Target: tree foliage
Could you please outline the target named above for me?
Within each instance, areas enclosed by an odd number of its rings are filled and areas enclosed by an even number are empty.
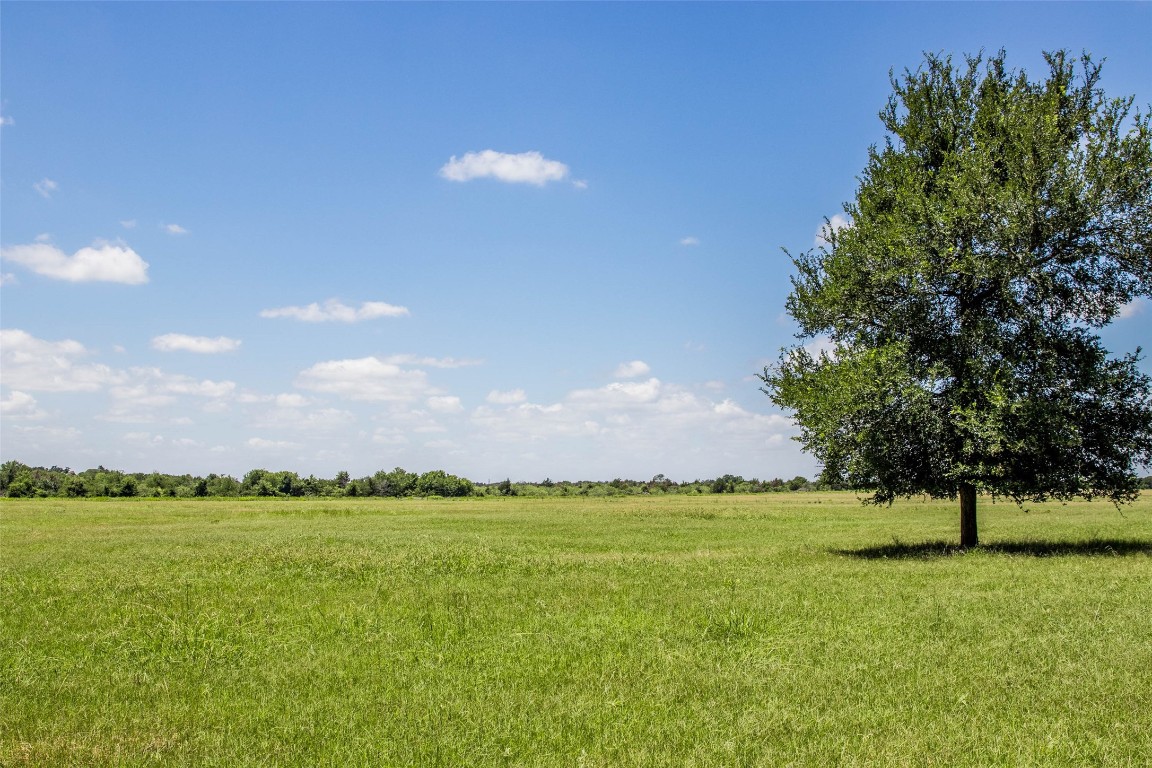
[[[1139,351],[1112,359],[1093,331],[1109,323],[1127,302],[1152,294],[1152,147],[1148,116],[1132,112],[1132,99],[1107,99],[1099,86],[1101,68],[1086,55],[1076,62],[1063,52],[1047,54],[1048,76],[1038,83],[1006,68],[1004,52],[989,59],[970,57],[959,67],[948,57],[928,55],[922,67],[892,78],[893,93],[880,117],[889,135],[882,147],[872,147],[854,202],[845,205],[849,227],[824,229],[826,244],[792,258],[797,271],[787,305],[803,340],[827,336],[835,351],[812,354],[801,345],[789,349],[762,376],[773,402],[796,413],[801,443],[823,463],[824,480],[871,491],[875,503],[920,493],[949,498],[972,494],[971,544],[975,543],[975,491],[1007,495],[1017,501],[1101,495],[1120,503],[1137,494],[1136,467],[1152,458],[1152,408],[1148,377],[1138,370]]]

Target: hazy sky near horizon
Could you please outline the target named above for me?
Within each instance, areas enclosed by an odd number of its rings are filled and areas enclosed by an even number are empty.
[[[780,249],[811,249],[823,222],[852,197],[870,145],[884,140],[877,114],[890,94],[889,71],[918,67],[925,50],[955,54],[1007,50],[1009,65],[1043,77],[1043,50],[1065,48],[1107,59],[1102,84],[1109,94],[1152,104],[1152,3],[4,3],[0,7],[0,458],[36,464],[237,475],[256,467],[321,475],[438,468],[476,480],[706,478],[728,473],[765,478],[816,474],[816,464],[791,440],[796,428],[759,390],[756,374],[794,339],[784,307],[792,265]],[[1104,332],[1113,353],[1149,346],[1152,309],[1138,303]]]

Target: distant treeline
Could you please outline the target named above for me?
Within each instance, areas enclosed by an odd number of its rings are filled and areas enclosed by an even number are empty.
[[[727,474],[715,479],[678,483],[660,474],[647,481],[616,479],[609,481],[546,481],[538,483],[504,481],[480,484],[439,470],[418,474],[398,468],[355,479],[342,471],[332,478],[302,477],[291,471],[250,470],[241,480],[227,475],[210,474],[204,477],[189,474],[129,473],[99,467],[78,472],[66,467],[33,467],[14,460],[0,464],[0,495],[12,497],[337,497],[588,496],[620,496],[650,494],[691,494],[756,493],[834,490],[838,488],[813,482],[800,475],[789,480],[777,478],[765,481]],[[1141,487],[1152,490],[1152,476],[1143,478]]]
[[[15,460],[0,464],[0,495],[11,497],[359,497],[564,496],[616,496],[650,494],[758,493],[828,489],[800,476],[790,479],[748,480],[734,474],[713,479],[678,483],[660,474],[647,481],[616,479],[609,481],[554,481],[547,479],[539,483],[503,481],[492,483],[478,483],[438,470],[418,474],[398,468],[355,479],[342,470],[332,478],[303,477],[292,471],[251,470],[240,479],[215,473],[204,476],[151,473],[128,473],[99,467],[78,472],[66,467],[31,467]]]

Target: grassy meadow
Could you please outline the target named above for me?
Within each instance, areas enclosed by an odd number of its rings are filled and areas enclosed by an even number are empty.
[[[981,500],[981,549],[963,553],[946,546],[958,538],[956,505],[906,500],[890,508],[862,507],[851,493],[603,498],[599,499],[325,500],[0,500],[0,765],[391,766],[966,766],[1148,766],[1152,760],[1152,494],[1119,512],[1107,502],[1017,506]]]

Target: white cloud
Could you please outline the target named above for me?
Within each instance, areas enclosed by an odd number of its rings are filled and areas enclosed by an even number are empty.
[[[188,376],[168,373],[153,367],[134,367],[122,373],[121,380],[108,389],[112,401],[108,410],[97,418],[106,421],[128,423],[149,423],[166,420],[176,423],[190,423],[185,415],[167,420],[159,409],[180,405],[182,398],[196,398],[203,409],[211,413],[221,412],[227,409],[227,403],[235,397],[236,383],[228,381],[198,380]]]
[[[322,305],[315,302],[305,306],[291,306],[262,310],[260,316],[266,318],[291,318],[306,322],[337,322],[352,323],[384,317],[397,317],[410,315],[406,307],[392,305],[376,301],[364,302],[357,308],[346,305],[337,299],[329,299]]]
[[[9,126],[14,125],[15,122],[13,118],[5,115],[6,116],[0,116],[0,126]]]
[[[460,398],[455,396],[432,396],[427,398],[426,402],[430,410],[439,413],[455,413],[463,411],[463,407]]]
[[[190,231],[176,223],[163,224],[163,228],[168,234],[179,236],[188,234]]]
[[[594,404],[602,408],[653,402],[659,397],[661,390],[661,382],[655,378],[651,378],[643,382],[614,382],[602,388],[575,390],[569,394],[569,400],[580,403],[589,404]]]
[[[242,341],[222,336],[214,338],[173,333],[153,337],[151,345],[154,349],[167,352],[174,351],[186,351],[204,354],[213,354],[233,351],[239,348]]]
[[[307,411],[297,406],[289,406],[276,408],[256,416],[251,422],[253,426],[272,429],[292,429],[308,433],[329,432],[346,429],[356,423],[357,417],[350,411],[333,408],[323,408],[312,411]]]
[[[814,245],[818,247],[830,245],[829,239],[833,233],[845,229],[850,228],[852,224],[849,218],[840,212],[831,217],[818,228],[814,238]]]
[[[641,382],[615,382],[599,388],[574,390],[560,402],[546,405],[524,402],[506,406],[486,405],[473,410],[470,421],[484,440],[486,455],[507,456],[506,450],[515,450],[517,459],[545,474],[558,475],[556,469],[576,462],[585,476],[649,476],[657,471],[687,479],[731,472],[766,477],[796,473],[769,463],[771,452],[783,448],[796,428],[790,419],[778,414],[764,415],[750,412],[731,399],[714,400],[684,387],[651,379]],[[535,450],[547,459],[529,458],[525,446],[547,445],[547,451]],[[507,448],[492,452],[492,443],[502,444]],[[750,461],[761,470],[747,470]]]
[[[679,244],[686,247],[697,246],[700,244],[700,240],[693,236],[689,236],[682,238],[679,242]]]
[[[495,404],[514,404],[521,403],[526,401],[526,392],[522,389],[513,389],[515,390],[505,391],[492,390],[486,397],[487,402]]]
[[[831,356],[834,356],[836,351],[836,345],[828,335],[818,335],[804,345],[804,349],[811,355],[818,358],[821,353],[826,353]]]
[[[134,218],[129,220],[121,220],[120,225],[126,229],[133,229],[137,227],[137,222]]]
[[[547,159],[536,151],[513,154],[503,153],[489,149],[481,152],[469,152],[459,159],[454,155],[439,171],[440,176],[451,181],[464,182],[478,178],[490,178],[509,183],[524,183],[541,186],[551,181],[565,180],[569,172],[568,166],[561,162]]]
[[[134,251],[126,246],[102,243],[81,249],[70,257],[49,242],[38,242],[33,244],[10,246],[0,249],[0,258],[23,266],[38,274],[51,278],[75,282],[113,282],[134,285],[148,282],[147,270],[149,265]]]
[[[284,441],[271,440],[257,437],[253,437],[246,441],[246,445],[250,448],[263,451],[274,451],[295,450],[302,447],[299,443]]]
[[[407,354],[397,354],[382,358],[383,362],[396,365],[414,365],[441,368],[455,368],[473,366],[482,364],[482,361],[474,359],[443,358],[425,357]]]
[[[304,389],[338,395],[354,400],[396,402],[408,402],[439,393],[429,388],[424,371],[403,369],[399,366],[374,357],[321,362],[301,372],[297,377],[296,385]]]
[[[36,399],[23,391],[12,390],[7,399],[0,399],[0,415],[10,419],[25,419],[30,420],[44,418],[45,412],[38,408]]]
[[[1121,306],[1117,315],[1118,319],[1128,319],[1136,316],[1142,314],[1145,310],[1148,304],[1147,300],[1138,297]]]
[[[650,367],[642,361],[638,360],[634,360],[619,365],[613,374],[615,378],[634,378],[646,375],[650,372]]]
[[[572,183],[573,187],[582,190],[588,189],[589,185],[586,180],[574,180]]]
[[[0,382],[15,390],[74,392],[96,391],[124,379],[124,374],[104,365],[78,364],[77,360],[89,354],[83,345],[74,340],[50,341],[39,339],[19,329],[0,329]]]
[[[11,285],[18,284],[18,279],[14,273],[0,273],[0,286]]]
[[[46,199],[50,198],[54,192],[58,190],[59,186],[57,182],[49,178],[45,178],[40,181],[33,184],[33,188],[38,194]]]

